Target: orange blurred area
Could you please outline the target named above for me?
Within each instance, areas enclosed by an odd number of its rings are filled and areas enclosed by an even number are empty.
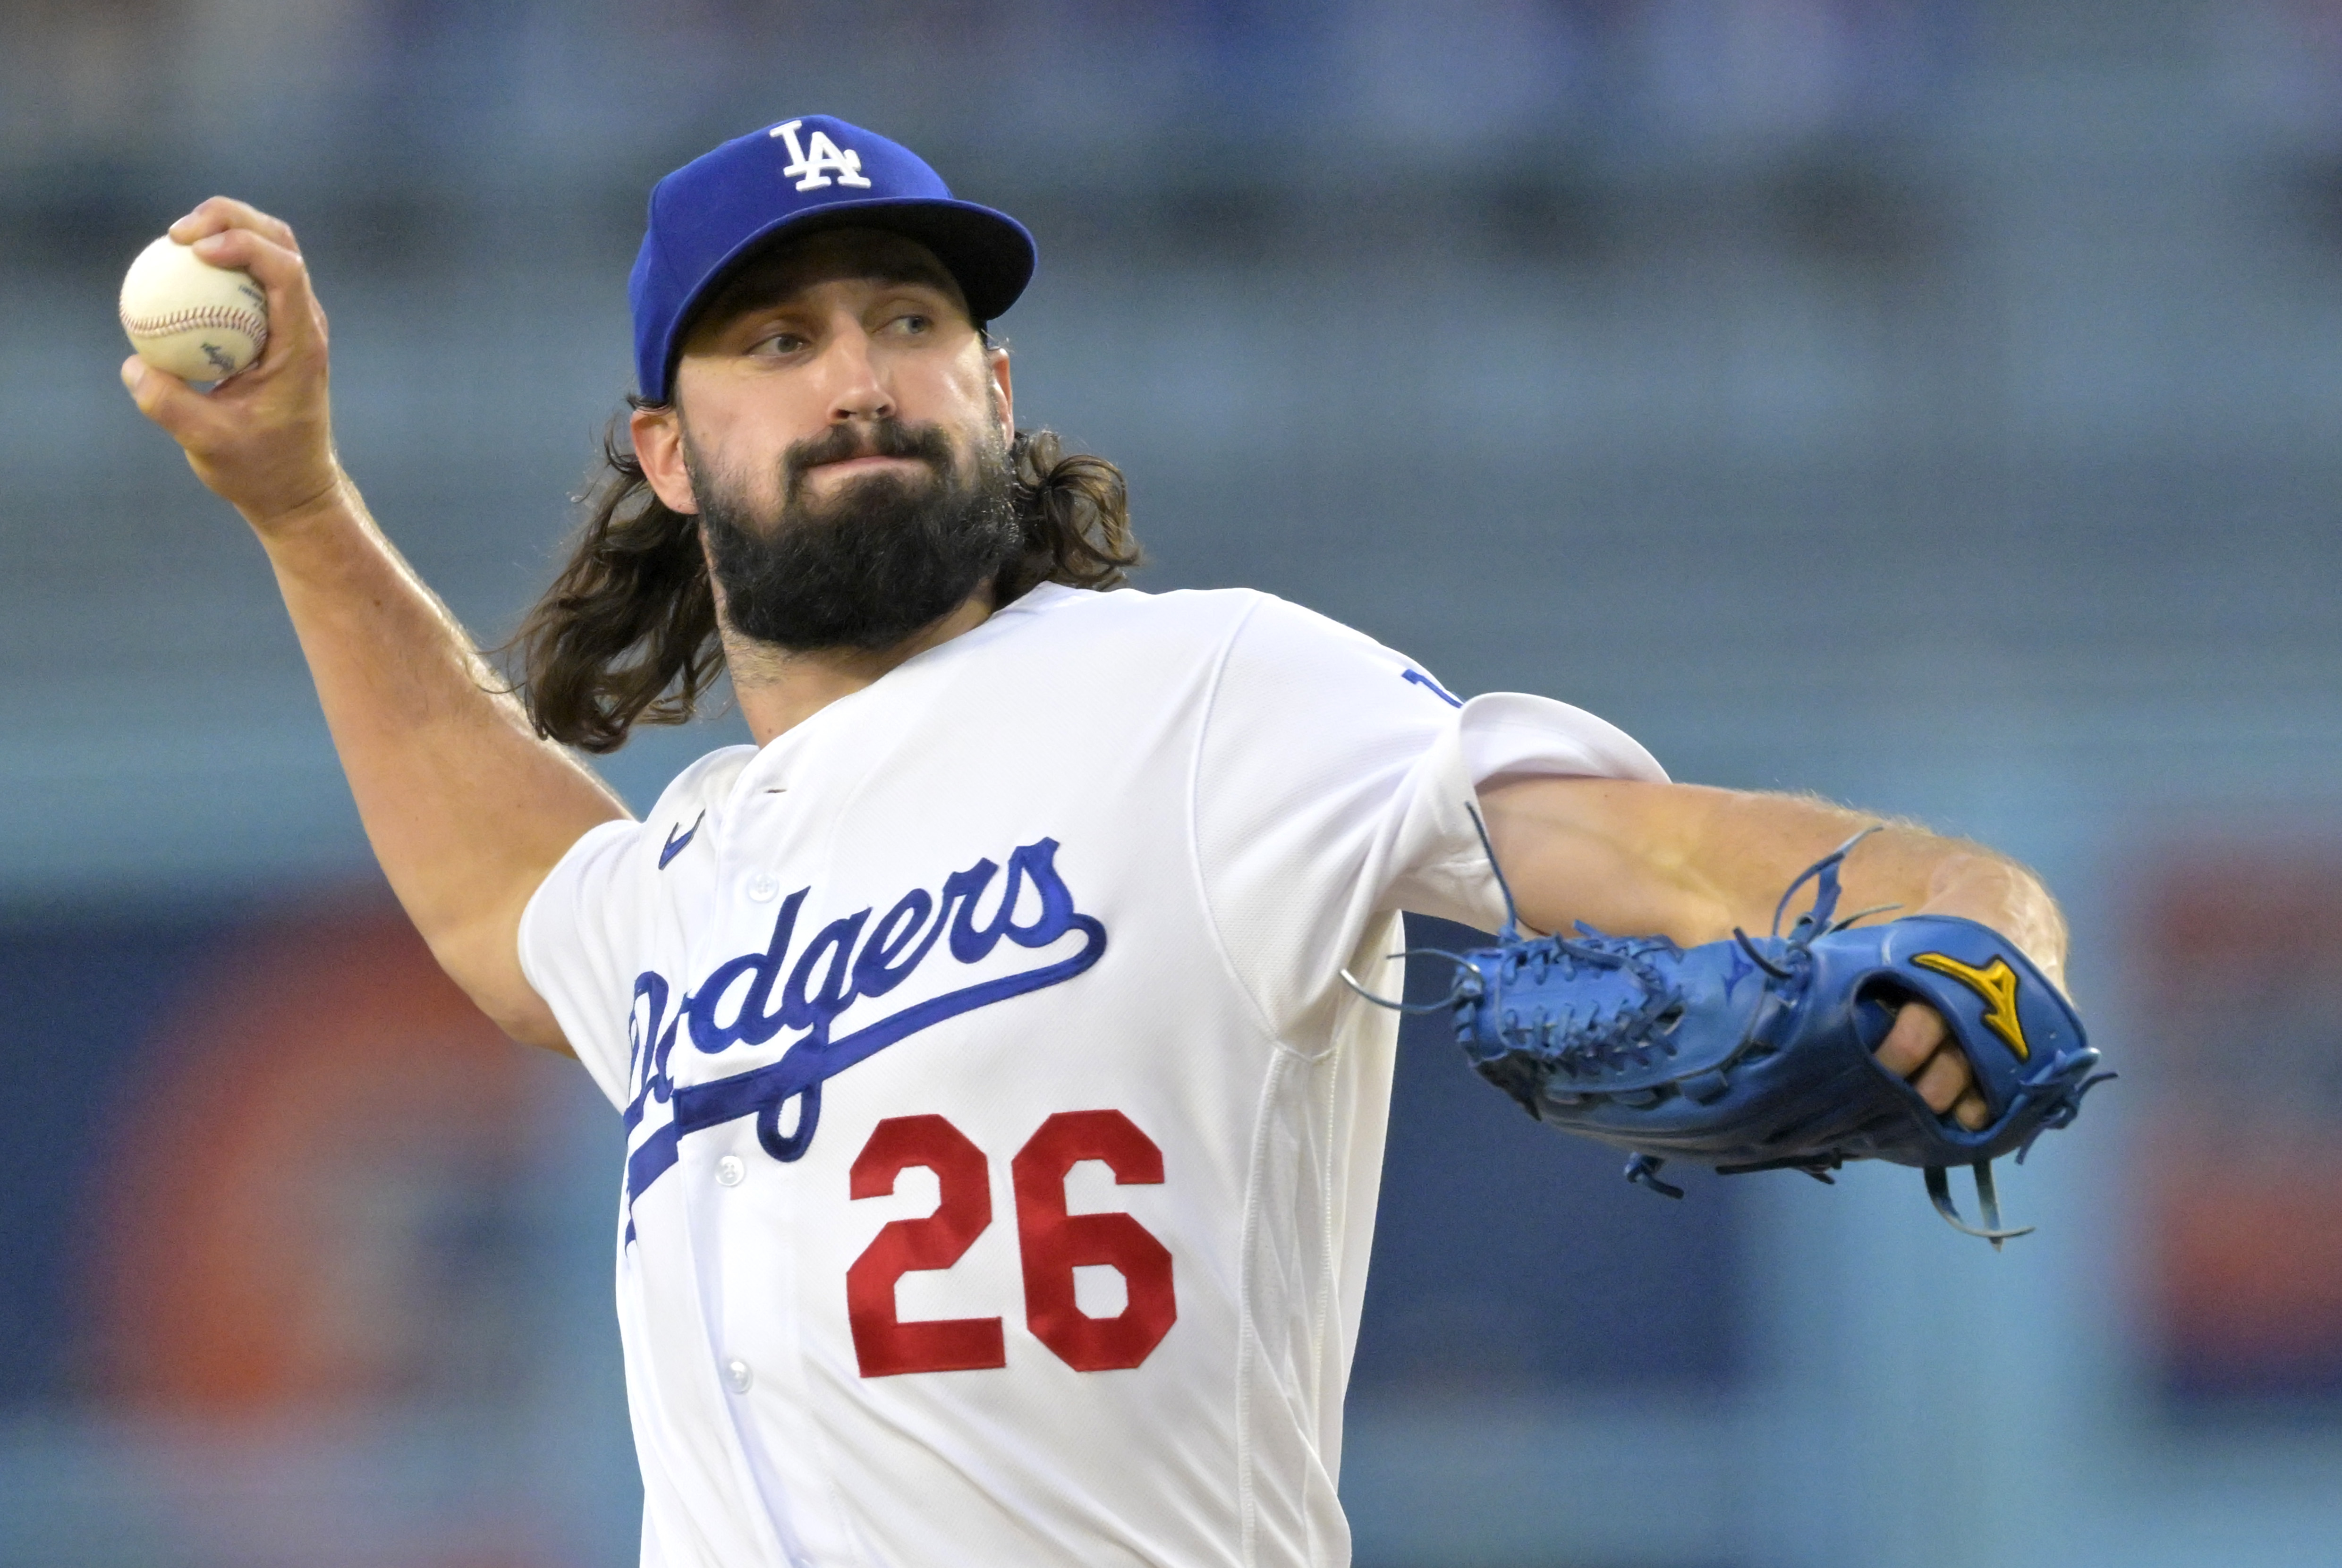
[[[2147,1142],[2163,1151],[2148,1173],[2153,1305],[2174,1374],[2187,1386],[2237,1391],[2342,1385],[2342,1141],[2314,1137],[2275,1148],[2226,1148],[2167,1127],[2173,1137]]]
[[[2315,836],[2303,843],[2207,842],[2163,854],[2140,901],[2143,987],[2158,1004],[2194,1013],[2216,1003],[2272,1001],[2267,989],[2342,991],[2342,846]]]
[[[2315,832],[2294,843],[2227,839],[2182,847],[2163,856],[2137,902],[2138,984],[2150,1024],[2141,1077],[2157,1106],[2139,1144],[2146,1301],[2167,1388],[2187,1398],[2318,1397],[2342,1392],[2342,849]]]
[[[150,1065],[94,1165],[91,1377],[106,1400],[146,1413],[212,1417],[438,1400],[471,1403],[514,1393],[511,1313],[525,1230],[499,1201],[520,1183],[528,1154],[533,1064],[462,996],[395,907],[328,907],[252,931],[156,1029],[145,1058]]]

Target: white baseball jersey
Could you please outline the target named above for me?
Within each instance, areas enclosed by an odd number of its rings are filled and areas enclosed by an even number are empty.
[[[676,780],[646,822],[602,825],[576,844],[530,903],[520,930],[524,968],[628,1127],[616,1274],[630,1403],[646,1489],[643,1562],[650,1567],[1342,1564],[1350,1547],[1336,1494],[1342,1399],[1364,1292],[1396,1024],[1338,983],[1340,968],[1395,993],[1402,908],[1494,926],[1502,910],[1466,809],[1476,782],[1503,773],[1664,777],[1636,743],[1595,717],[1544,698],[1496,694],[1459,704],[1416,664],[1351,630],[1255,592],[1094,594],[1047,584],[771,742],[714,752]]]

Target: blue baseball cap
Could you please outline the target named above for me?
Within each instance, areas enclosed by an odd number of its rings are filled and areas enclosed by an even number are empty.
[[[660,180],[650,196],[647,229],[630,277],[638,389],[652,403],[669,401],[673,368],[689,317],[732,266],[767,239],[831,228],[864,226],[883,229],[916,240],[934,252],[961,287],[972,316],[979,324],[995,319],[1015,302],[1033,275],[1036,251],[1029,232],[1004,214],[955,198],[938,175],[906,147],[831,116],[808,115],[778,123],[725,143]]]

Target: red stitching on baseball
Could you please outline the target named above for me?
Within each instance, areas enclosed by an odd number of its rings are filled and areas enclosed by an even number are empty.
[[[184,308],[160,316],[133,318],[125,312],[119,316],[125,331],[133,335],[156,335],[193,329],[224,329],[238,331],[252,338],[256,346],[265,342],[266,329],[265,319],[247,308],[225,305],[208,305]]]

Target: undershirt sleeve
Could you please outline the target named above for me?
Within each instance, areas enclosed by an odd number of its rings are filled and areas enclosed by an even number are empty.
[[[578,838],[525,905],[519,925],[518,950],[523,974],[553,1013],[572,1049],[601,1091],[621,1110],[629,1103],[630,1046],[628,1035],[632,971],[623,958],[637,945],[617,927],[642,902],[628,895],[643,858],[636,851],[644,828],[640,823],[621,819],[599,824]]]
[[[1363,940],[1393,910],[1408,910],[1492,930],[1503,918],[1503,904],[1469,812],[1478,783],[1506,774],[1666,780],[1659,764],[1625,733],[1586,712],[1540,696],[1494,693],[1460,703],[1417,664],[1333,621],[1265,594],[1232,637],[1202,727],[1194,779],[1194,839],[1203,894],[1229,963],[1281,1037],[1326,999]]]

